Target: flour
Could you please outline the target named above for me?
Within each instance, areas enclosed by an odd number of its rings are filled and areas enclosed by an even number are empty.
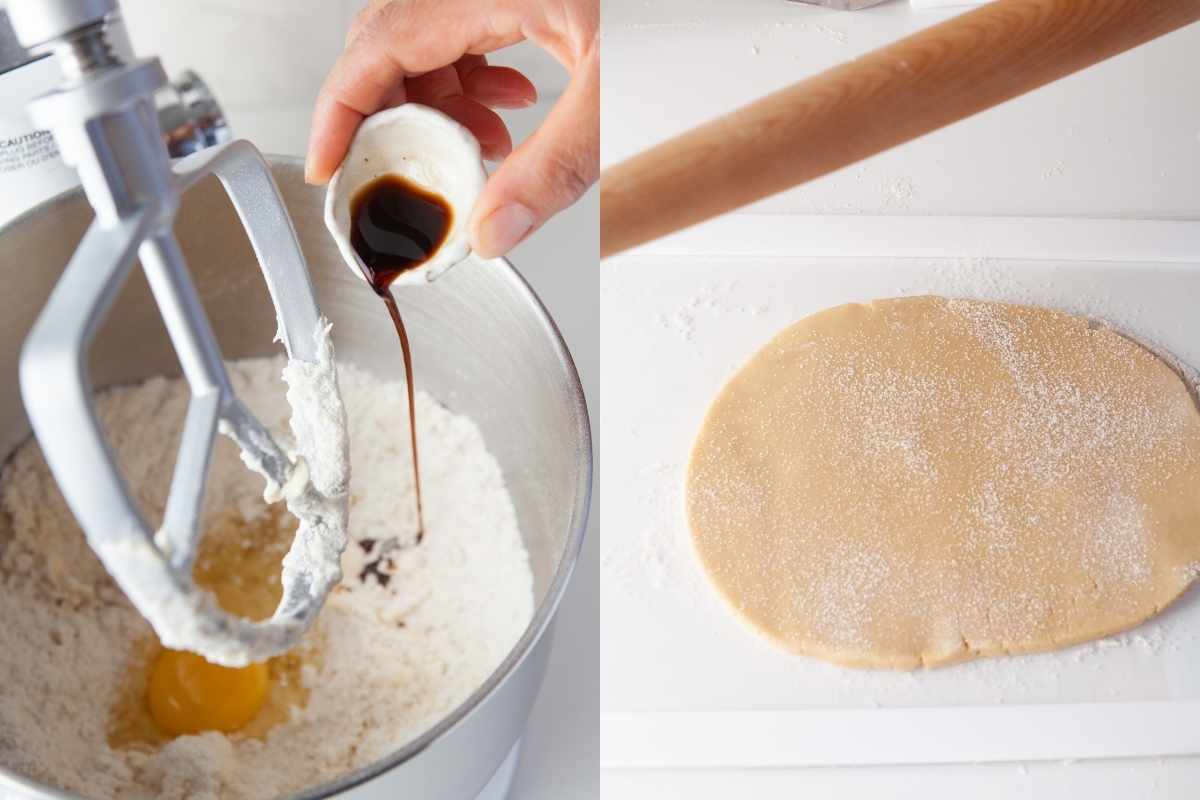
[[[200,653],[215,663],[238,667],[279,655],[294,647],[311,625],[329,591],[341,580],[340,558],[347,541],[347,487],[350,472],[346,416],[338,388],[329,323],[322,318],[314,331],[316,361],[290,360],[283,371],[291,414],[289,421],[294,440],[293,454],[282,453],[239,403],[230,404],[220,421],[220,431],[238,444],[243,464],[267,480],[263,498],[270,503],[281,501],[300,523],[282,566],[282,599],[270,620],[255,622],[222,612],[209,593],[170,574],[160,553],[171,554],[173,544],[186,544],[189,532],[170,529],[166,522],[155,535],[156,548],[138,534],[117,538],[102,536],[92,542],[98,556],[130,600],[153,627],[164,646]]]
[[[111,745],[115,712],[132,684],[135,699],[148,656],[157,647],[150,627],[130,604],[91,552],[33,443],[20,448],[0,476],[0,674],[0,763],[36,780],[95,798],[264,798],[311,787],[386,756],[437,722],[481,685],[511,649],[533,616],[532,575],[502,475],[475,425],[418,392],[417,413],[425,488],[426,538],[415,547],[415,509],[403,410],[406,406],[404,387],[340,363],[339,381],[351,426],[350,545],[342,556],[343,578],[293,657],[302,703],[264,708],[280,717],[269,729],[231,736],[211,733],[155,744]],[[181,380],[154,379],[101,394],[96,410],[135,498],[149,520],[160,519],[188,394]],[[205,532],[225,528],[243,533],[232,541],[249,555],[262,548],[252,532],[269,529],[273,512],[261,500],[262,481],[240,465],[237,447],[222,438],[216,444],[204,508]],[[283,441],[290,413],[280,378],[282,360],[248,360],[229,364],[234,389],[256,416]]]
[[[672,332],[684,341],[691,341],[695,333],[697,322],[703,318],[719,318],[734,314],[758,316],[770,310],[768,305],[750,305],[730,306],[723,299],[737,288],[737,281],[725,281],[704,286],[670,314],[660,314],[655,318],[658,326]]]

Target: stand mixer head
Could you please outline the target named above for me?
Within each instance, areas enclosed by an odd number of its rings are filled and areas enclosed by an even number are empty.
[[[105,18],[116,10],[116,0],[10,0],[7,10],[19,40],[32,51],[55,52],[65,79],[58,89],[31,102],[29,110],[37,125],[52,130],[65,161],[75,167],[96,216],[25,342],[20,361],[20,388],[29,419],[51,471],[100,560],[167,647],[194,651],[221,665],[240,666],[278,654],[297,644],[340,577],[340,555],[345,546],[348,473],[343,409],[337,391],[327,324],[322,320],[295,232],[265,161],[250,143],[236,140],[171,163],[163,144],[152,96],[167,80],[157,58],[124,63],[111,52],[105,37]],[[85,361],[92,338],[135,263],[139,259],[192,392],[161,528],[154,532],[134,502],[95,417]],[[181,193],[211,173],[221,181],[242,223],[262,269],[278,319],[278,332],[298,381],[289,392],[298,452],[291,458],[235,396],[216,341],[172,229]],[[271,619],[257,622],[229,615],[191,577],[211,448],[218,429],[239,444],[245,464],[267,478],[266,500],[284,500],[301,525],[282,568],[283,596]]]

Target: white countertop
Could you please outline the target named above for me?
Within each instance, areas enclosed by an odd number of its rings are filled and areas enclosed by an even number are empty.
[[[723,651],[685,673],[659,662],[668,650],[710,628],[718,650],[752,638],[711,597],[688,595],[676,582],[697,580],[653,532],[678,531],[669,489],[654,488],[661,471],[679,467],[708,394],[697,398],[698,409],[679,402],[673,386],[689,374],[680,363],[701,358],[720,360],[708,371],[722,374],[750,353],[731,344],[749,324],[763,336],[791,319],[782,308],[804,306],[805,294],[782,278],[775,294],[751,302],[749,289],[768,261],[781,271],[801,264],[787,255],[785,228],[825,243],[868,217],[886,217],[860,230],[901,231],[921,215],[1200,219],[1200,71],[1181,66],[1196,63],[1200,26],[1194,26],[920,140],[767,200],[742,212],[746,225],[731,219],[710,223],[651,253],[625,255],[601,272],[601,322],[605,352],[602,439],[609,457],[603,510],[610,527],[602,541],[601,589],[605,605],[601,626],[602,710],[605,715],[675,710],[682,692],[694,697],[705,675],[720,675],[705,700],[711,709],[734,707],[737,681],[750,682],[749,695],[764,695],[758,681],[788,679],[788,664],[765,656],[739,671]],[[775,0],[605,0],[601,160],[605,166],[763,94],[961,11],[914,12],[901,0],[867,11],[839,12]],[[602,771],[602,797],[623,800],[670,798],[917,797],[1193,797],[1200,782],[1200,757],[906,766],[742,769],[612,768]],[[725,242],[730,231],[759,229],[773,223],[781,234],[730,248],[718,257],[733,290],[718,286],[702,245]],[[671,363],[644,380],[632,378],[646,351]],[[628,299],[629,280],[658,267],[678,277],[640,278],[638,299]],[[651,662],[640,682],[628,666],[640,657]],[[799,685],[813,670],[796,663],[790,677]],[[633,390],[659,399],[638,405],[626,395]],[[677,256],[698,243],[692,259]],[[651,628],[662,622],[657,645]],[[643,297],[662,292],[657,305]],[[797,684],[798,697],[813,693]],[[1005,688],[993,687],[1004,704]]]
[[[303,155],[307,141],[312,102],[327,71],[341,49],[346,28],[362,0],[194,0],[188,3],[157,0],[123,0],[122,7],[136,50],[159,55],[170,75],[192,67],[207,81],[229,117],[235,136],[252,140],[263,152]],[[597,796],[598,640],[598,491],[583,552],[558,614],[549,669],[525,739],[511,800],[588,800]],[[539,295],[563,333],[578,368],[595,420],[599,378],[597,274],[598,202],[595,191],[576,206],[557,217],[511,255],[511,259]],[[543,53],[527,45],[508,49],[494,61],[525,70],[538,87],[543,101],[529,110],[503,113],[518,142],[531,132],[565,84],[564,73]]]

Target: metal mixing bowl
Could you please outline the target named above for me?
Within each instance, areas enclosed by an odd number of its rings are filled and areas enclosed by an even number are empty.
[[[506,477],[534,574],[535,615],[518,643],[482,686],[429,731],[377,763],[301,793],[296,798],[405,796],[410,798],[460,800],[477,796],[519,741],[546,668],[551,622],[580,550],[588,510],[591,476],[591,448],[587,412],[578,376],[561,336],[543,306],[515,270],[505,264],[460,264],[432,285],[397,290],[414,351],[415,384],[477,423]],[[0,329],[0,451],[2,459],[29,436],[29,429],[18,392],[17,365],[21,343],[93,215],[84,197],[74,190],[44,203],[0,230],[0,270],[5,286]],[[274,317],[268,294],[240,225],[220,186],[210,180],[186,194],[176,229],[226,359],[276,354]],[[378,300],[344,264],[322,223],[323,189],[305,186],[299,160],[270,158],[274,173],[299,235],[323,313],[332,321],[338,360],[353,362],[383,377],[404,380],[395,334]],[[144,280],[137,271],[98,335],[90,360],[95,388],[181,373]],[[70,796],[0,768],[0,789],[39,798]]]

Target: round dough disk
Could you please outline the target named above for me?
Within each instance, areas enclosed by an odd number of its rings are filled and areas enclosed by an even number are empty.
[[[685,496],[694,544],[710,579],[745,620],[782,647],[849,666],[908,669],[984,656],[1048,650],[1108,635],[1145,621],[1175,599],[1200,571],[1200,414],[1192,394],[1176,372],[1149,351],[1098,323],[1044,308],[918,296],[841,306],[804,319],[779,334],[730,379],[708,411],[690,460]]]

